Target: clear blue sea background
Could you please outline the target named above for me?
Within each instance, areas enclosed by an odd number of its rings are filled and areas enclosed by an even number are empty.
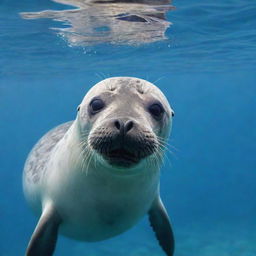
[[[184,0],[172,2],[176,9],[167,13],[167,19],[174,24],[166,31],[167,40],[136,46],[103,44],[85,47],[72,47],[50,27],[64,26],[59,22],[48,19],[26,20],[21,18],[19,12],[32,12],[50,9],[61,10],[68,7],[46,0],[0,0],[0,192],[0,256],[17,256],[24,255],[25,249],[37,221],[24,200],[22,189],[22,172],[25,159],[33,145],[43,134],[56,125],[75,118],[77,106],[89,88],[105,77],[114,76],[136,76],[156,83],[166,95],[175,111],[173,129],[169,143],[175,147],[172,154],[168,154],[171,164],[167,161],[162,170],[161,185],[161,194],[172,221],[176,238],[176,256],[256,256],[256,67],[256,4],[254,0],[192,1]],[[83,243],[60,237],[58,243],[55,256],[164,256],[145,217],[137,226],[118,237],[100,243]]]

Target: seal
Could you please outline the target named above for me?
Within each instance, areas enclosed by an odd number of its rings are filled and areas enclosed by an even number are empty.
[[[90,89],[77,109],[77,115],[75,120],[60,125],[50,131],[39,140],[30,153],[26,161],[23,174],[23,185],[25,197],[33,210],[40,217],[26,251],[26,256],[48,256],[53,255],[58,235],[60,233],[68,237],[89,242],[107,239],[117,235],[127,230],[136,224],[145,214],[149,214],[149,219],[160,245],[168,256],[174,255],[174,238],[169,218],[160,197],[159,186],[160,167],[163,160],[165,145],[171,129],[173,112],[164,94],[154,85],[146,80],[130,77],[111,77],[100,82]]]

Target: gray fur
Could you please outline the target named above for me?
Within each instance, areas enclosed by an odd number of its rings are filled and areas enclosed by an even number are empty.
[[[35,183],[39,182],[45,171],[45,165],[47,162],[52,150],[54,147],[60,140],[65,134],[71,125],[72,125],[73,121],[71,121],[60,125],[54,128],[47,133],[39,140],[30,153],[25,165],[24,171],[25,179],[26,179],[28,183]]]

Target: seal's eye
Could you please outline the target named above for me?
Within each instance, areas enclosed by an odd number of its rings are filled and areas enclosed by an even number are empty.
[[[97,98],[98,99],[93,99],[90,104],[91,112],[93,114],[99,112],[105,105],[103,101],[101,99]]]
[[[150,105],[148,109],[151,114],[156,118],[158,119],[161,118],[164,112],[164,110],[161,104],[157,103],[153,103],[155,104]]]

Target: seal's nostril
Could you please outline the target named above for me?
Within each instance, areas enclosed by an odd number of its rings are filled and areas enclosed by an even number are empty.
[[[127,133],[133,128],[133,121],[129,120],[131,121],[127,121],[124,128],[124,132]]]
[[[114,121],[114,127],[118,129],[116,130],[119,130],[119,133],[123,135],[124,135],[130,131],[133,127],[134,125],[133,121],[130,120],[125,123],[122,121],[117,119],[117,120]]]
[[[119,130],[120,130],[121,126],[119,119],[118,121],[117,119],[114,123],[115,127]]]

